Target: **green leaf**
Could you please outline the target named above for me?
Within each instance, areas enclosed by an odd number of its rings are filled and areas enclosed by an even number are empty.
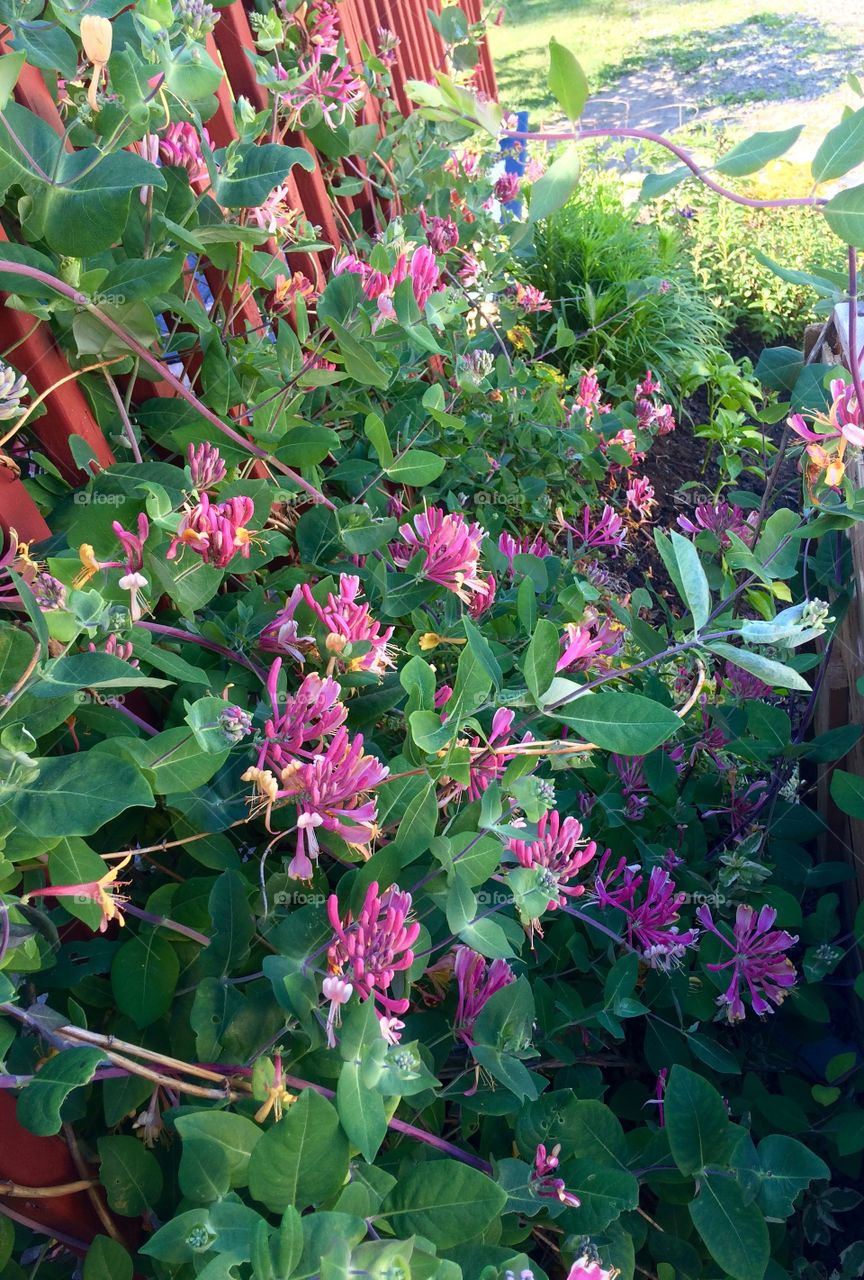
[[[784,346],[763,349],[754,371],[755,375],[768,390],[791,393],[804,366],[803,356],[800,350]]]
[[[371,344],[365,345],[334,319],[329,319],[328,323],[337,339],[340,353],[343,359],[345,368],[350,377],[362,385],[384,390],[390,385],[390,373],[372,356],[370,348]]]
[[[584,694],[567,703],[565,710],[549,711],[556,719],[578,731],[586,741],[592,742],[603,749],[627,755],[642,755],[647,754],[666,741],[680,728],[681,722],[671,709],[642,695],[612,691],[601,691]]]
[[[441,475],[446,464],[444,457],[426,450],[416,449],[409,449],[390,465],[383,468],[388,478],[394,482],[414,487],[421,487],[431,483]]]
[[[194,790],[208,782],[228,758],[230,748],[226,745],[217,753],[202,746],[191,727],[178,726],[146,739],[122,739],[122,754],[131,756],[139,767],[144,771],[155,795],[178,794]],[[108,739],[96,749],[105,754],[113,753],[115,739]]]
[[[385,1198],[378,1212],[389,1221],[398,1237],[424,1236],[441,1249],[447,1249],[481,1235],[489,1224],[500,1214],[507,1200],[506,1192],[482,1172],[450,1159],[444,1159],[412,1164]]]
[[[695,632],[699,632],[705,625],[710,615],[711,599],[708,581],[697,550],[693,543],[673,530],[670,535],[671,542],[681,581],[684,598],[692,614]]]
[[[848,115],[826,134],[814,156],[810,166],[815,183],[830,181],[843,176],[864,161],[864,107]]]
[[[573,123],[580,118],[589,94],[589,87],[586,75],[580,63],[569,49],[559,43],[553,35],[549,43],[550,64],[548,76],[548,87],[569,120]]]
[[[299,424],[292,427],[283,438],[275,452],[277,458],[286,465],[295,468],[309,467],[320,463],[338,448],[339,438],[334,429],[322,425],[308,424]]]
[[[711,652],[727,659],[743,669],[765,681],[768,685],[810,693],[810,687],[804,678],[791,667],[759,654],[718,641],[706,646]]]
[[[802,132],[803,126],[794,126],[784,130],[765,132],[757,132],[734,147],[716,163],[715,167],[717,171],[723,174],[736,177],[744,176],[757,171],[773,160],[785,154],[794,144]]]
[[[367,1162],[373,1163],[387,1132],[387,1114],[383,1095],[370,1090],[363,1080],[362,1066],[353,1060],[344,1063],[339,1076],[336,1093],[336,1106],[341,1124],[350,1142],[358,1148]]]
[[[61,1051],[51,1057],[39,1067],[31,1080],[24,1088],[18,1098],[16,1112],[18,1122],[36,1136],[46,1136],[58,1133],[62,1124],[61,1107],[74,1089],[90,1081],[96,1069],[105,1060],[102,1051],[89,1048],[76,1048]]]
[[[600,1167],[591,1159],[566,1160],[562,1168],[562,1175],[565,1179],[567,1189],[577,1195],[581,1202],[578,1212],[579,1229],[589,1233],[595,1233],[601,1231],[625,1212],[635,1209],[639,1198],[639,1182],[630,1172],[618,1168]]]
[[[690,1216],[712,1257],[732,1280],[763,1280],[770,1256],[770,1244],[768,1231],[764,1218],[755,1203],[747,1203],[738,1182],[728,1177],[707,1177],[701,1180],[698,1197],[689,1204]]]
[[[315,161],[306,148],[285,146],[273,143],[247,143],[238,145],[231,153],[230,175],[226,168],[217,175],[213,193],[214,198],[219,205],[231,209],[256,207],[263,203],[275,187],[285,181],[294,166],[298,165],[308,172],[314,171]],[[221,168],[225,163],[227,150],[220,150],[215,153],[216,164]]]
[[[760,1142],[757,1150],[759,1166],[756,1171],[761,1183],[758,1199],[760,1206],[769,1219],[785,1219],[793,1214],[797,1198],[813,1180],[831,1178],[831,1170],[825,1162],[802,1143],[786,1135],[770,1135]]]
[[[864,184],[842,190],[823,207],[822,211],[830,228],[844,243],[859,247],[864,246]]]
[[[132,1258],[121,1243],[107,1236],[97,1235],[93,1240],[87,1252],[83,1267],[83,1280],[132,1280],[133,1272]]]
[[[111,969],[111,986],[118,1008],[135,1022],[139,1028],[147,1027],[164,1015],[170,1007],[180,970],[178,956],[170,943],[157,933],[132,937],[119,948],[114,957]]]
[[[676,1063],[671,1070],[665,1097],[665,1126],[673,1159],[682,1173],[688,1175],[699,1173],[709,1165],[727,1163],[737,1135],[730,1123],[721,1095],[702,1077]]]
[[[864,779],[858,776],[841,769],[835,769],[831,777],[830,790],[831,798],[842,812],[856,819],[864,819]]]
[[[377,413],[369,413],[365,420],[365,434],[372,444],[378,458],[379,464],[383,470],[392,465],[394,456],[385,424],[382,418]]]
[[[53,757],[40,761],[40,772],[35,781],[19,791],[12,801],[12,811],[19,826],[38,837],[89,835],[120,814],[136,807],[153,808],[155,803],[152,791],[139,769],[123,760],[113,760],[110,769],[106,768],[104,752],[93,750],[62,757]]]
[[[170,681],[143,676],[139,670],[116,656],[101,652],[89,652],[69,655],[51,661],[42,669],[40,682],[33,687],[34,696],[45,698],[57,697],[67,692],[82,689],[124,689],[142,687],[166,687]]]
[[[547,619],[539,619],[523,660],[523,671],[528,689],[536,700],[548,689],[555,674],[556,667],[561,655],[561,647],[557,626]]]
[[[5,110],[19,77],[26,60],[25,52],[14,52],[0,56],[0,110]],[[3,256],[6,257],[5,250]]]
[[[70,35],[57,23],[37,20],[16,25],[15,37],[12,43],[16,49],[20,49],[30,65],[45,70],[59,72],[62,77],[71,78],[75,76],[78,64],[77,50]]]
[[[222,873],[214,884],[210,894],[208,906],[214,929],[210,944],[200,961],[203,970],[209,975],[220,977],[235,973],[247,957],[251,940],[254,934],[254,919],[248,900],[249,887],[247,882],[237,871],[229,870]]]
[[[640,201],[650,201],[666,194],[690,176],[692,172],[688,166],[682,165],[663,173],[648,173],[643,180],[640,195]]]
[[[121,238],[127,221],[132,197],[142,186],[165,187],[165,180],[157,167],[129,151],[118,151],[104,156],[94,147],[79,152],[63,153],[54,186],[40,192],[34,192],[42,223],[44,238],[57,253],[75,257],[88,257],[109,247]]]
[[[567,203],[577,186],[581,169],[578,149],[572,147],[552,163],[545,173],[531,186],[530,193],[529,222],[534,223],[544,220]]]
[[[174,1125],[182,1139],[182,1152],[179,1173],[180,1186],[185,1194],[193,1199],[205,1200],[209,1198],[203,1191],[208,1180],[208,1169],[215,1169],[224,1174],[224,1188],[219,1194],[224,1196],[230,1188],[245,1187],[248,1181],[248,1170],[251,1154],[263,1134],[263,1130],[249,1119],[226,1111],[203,1111],[177,1116]]]
[[[127,1217],[138,1217],[154,1207],[162,1193],[163,1179],[161,1169],[154,1155],[136,1138],[129,1136],[108,1136],[97,1139],[100,1164],[100,1182],[105,1189],[109,1206],[117,1213]]]
[[[348,1143],[340,1126],[338,1114],[332,1104],[312,1089],[305,1089],[279,1122],[265,1133],[252,1152],[249,1165],[249,1188],[252,1196],[274,1212],[281,1213],[290,1205],[300,1209],[319,1204],[337,1192],[348,1174],[349,1158]]]

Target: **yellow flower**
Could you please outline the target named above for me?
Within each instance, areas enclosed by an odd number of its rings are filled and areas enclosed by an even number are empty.
[[[97,91],[99,81],[111,55],[113,35],[113,31],[110,21],[106,18],[94,15],[86,15],[81,19],[80,32],[84,54],[93,65],[93,73],[87,95],[89,105],[93,111],[98,110]]]
[[[31,891],[21,899],[25,902],[34,897],[46,896],[55,897],[72,896],[78,901],[92,901],[100,907],[102,916],[99,926],[99,932],[105,932],[110,921],[116,918],[121,926],[125,925],[120,904],[129,899],[113,890],[117,887],[126,886],[130,881],[117,881],[117,875],[132,859],[132,853],[127,853],[116,865],[95,881],[64,885],[55,885]]]

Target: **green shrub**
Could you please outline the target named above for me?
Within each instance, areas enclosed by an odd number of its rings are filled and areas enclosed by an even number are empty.
[[[537,255],[535,281],[549,297],[560,301],[561,313],[578,338],[566,354],[574,366],[595,366],[608,375],[608,380],[621,387],[631,386],[650,366],[672,399],[680,399],[682,377],[708,350],[719,351],[725,321],[697,286],[679,230],[658,223],[643,224],[622,204],[617,180],[604,173],[591,173],[571,202],[539,227],[535,236]]]

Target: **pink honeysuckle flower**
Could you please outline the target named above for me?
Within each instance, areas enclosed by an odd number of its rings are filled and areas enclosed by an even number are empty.
[[[340,33],[339,16],[335,5],[329,0],[322,0],[315,6],[316,12],[314,22],[310,30],[310,42],[320,48],[323,53],[336,54]]]
[[[478,619],[490,609],[495,600],[497,589],[497,584],[493,573],[489,573],[486,580],[487,590],[485,595],[478,593],[473,596],[468,605],[468,611],[472,618]]]
[[[470,285],[476,282],[482,270],[482,266],[479,260],[471,254],[466,252],[462,257],[462,263],[457,273],[460,280],[465,286]]]
[[[546,171],[546,166],[544,160],[538,156],[530,156],[525,165],[524,176],[525,180],[532,184],[540,179]]]
[[[433,250],[427,245],[420,245],[412,254],[409,270],[418,307],[422,313],[434,292],[439,288],[440,280],[440,270]]]
[[[661,384],[653,378],[652,370],[648,369],[643,380],[636,385],[635,392],[636,399],[653,396],[661,391]]]
[[[131,641],[121,641],[117,635],[112,633],[107,638],[101,649],[92,641],[88,643],[88,652],[102,652],[119,658],[134,667],[139,667],[139,661],[133,657],[134,648]]]
[[[658,435],[662,437],[675,431],[676,427],[676,422],[671,404],[664,404],[655,410],[652,426],[657,430]]]
[[[398,567],[404,568],[417,553],[424,553],[421,575],[453,592],[464,604],[470,604],[473,596],[479,595],[485,598],[489,591],[488,580],[480,576],[479,560],[482,542],[487,533],[478,523],[468,524],[460,513],[445,513],[442,509],[432,506],[417,514],[412,522],[401,525],[398,532],[406,546],[391,544],[391,554]]]
[[[112,529],[122,545],[125,558],[124,567],[127,573],[139,572],[143,566],[144,545],[149,535],[149,521],[144,513],[140,513],[137,518],[137,533],[128,532],[118,521],[112,522]],[[105,567],[117,567],[113,564]]]
[[[330,1003],[326,1024],[327,1046],[332,1049],[336,1047],[335,1029],[341,1022],[341,1007],[350,1000],[354,990],[353,985],[336,975],[330,975],[323,980],[322,987],[322,994]]]
[[[209,185],[210,178],[201,148],[201,139],[193,124],[179,120],[168,125],[159,138],[159,155],[163,165],[185,169],[191,185]],[[206,129],[202,129],[202,135],[209,148],[212,144]]]
[[[254,514],[254,503],[250,497],[236,496],[221,503],[211,503],[208,493],[200,493],[198,504],[184,514],[165,557],[170,560],[177,558],[178,550],[188,546],[206,563],[224,569],[239,551],[242,558],[248,559],[251,551],[251,538],[247,526]]]
[[[714,934],[734,955],[727,961],[705,966],[710,970],[718,972],[732,967],[730,986],[717,1000],[717,1004],[725,1008],[728,1022],[742,1021],[746,1013],[741,991],[742,982],[749,992],[751,1007],[756,1015],[763,1016],[774,1012],[772,1005],[779,1007],[797,981],[796,968],[785,954],[799,939],[786,931],[773,929],[777,913],[775,908],[763,906],[759,912],[749,905],[742,904],[737,907],[734,928],[734,938],[731,943],[714,923],[709,906],[701,905],[695,914],[703,927]]]
[[[429,218],[426,213],[425,209],[421,207],[420,212],[420,219],[430,247],[435,254],[443,255],[458,244],[459,238],[459,232],[456,223],[449,217],[441,217],[437,215]]]
[[[434,698],[434,706],[437,711],[443,708],[452,696],[453,690],[451,686],[444,684],[436,692]]]
[[[362,910],[355,921],[350,913],[340,919],[338,897],[333,893],[327,900],[327,914],[335,935],[328,951],[328,961],[332,972],[340,975],[347,974],[361,1001],[372,999],[383,1008],[387,1016],[404,1014],[410,1005],[407,998],[397,999],[387,995],[396,973],[405,971],[412,965],[414,958],[412,947],[420,931],[420,923],[407,921],[413,905],[411,895],[392,885],[379,895],[377,881],[368,886]]]
[[[227,473],[225,463],[216,447],[208,442],[203,442],[196,445],[190,443],[187,450],[187,460],[193,487],[199,491],[209,489],[224,479]]]
[[[286,234],[294,228],[300,213],[292,204],[292,198],[287,184],[280,184],[275,187],[260,205],[250,208],[247,212],[248,221],[274,237],[280,233]]]
[[[381,1014],[378,1018],[381,1035],[388,1044],[393,1045],[400,1043],[401,1037],[401,1032],[406,1024],[397,1018],[392,1016],[388,1016]]]
[[[625,450],[629,457],[630,461],[623,465],[628,467],[632,464],[642,462],[645,457],[645,452],[639,449],[638,443],[633,431],[628,428],[623,428],[601,446],[606,450],[610,446],[617,446]],[[620,463],[614,463],[610,461],[611,466],[620,466]]]
[[[454,1028],[455,1036],[470,1047],[474,1043],[473,1030],[478,1016],[492,995],[514,981],[515,977],[508,963],[502,959],[495,959],[488,963],[482,956],[466,946],[458,946],[455,953],[454,970],[458,986],[458,997]]]
[[[593,635],[589,629],[569,622],[565,626],[562,641],[562,654],[556,666],[556,672],[568,670],[579,665],[579,669],[585,669],[585,664],[590,665],[590,659],[602,649],[602,641]]]
[[[278,777],[300,758],[311,759],[322,750],[326,739],[333,736],[346,720],[347,708],[339,701],[341,690],[337,680],[312,673],[305,677],[297,691],[281,702],[278,692],[278,680],[283,661],[280,657],[275,659],[268,674],[267,687],[273,713],[264,726],[264,740],[260,749],[256,767],[269,769]]]
[[[658,1128],[665,1128],[665,1095],[668,1072],[668,1068],[661,1068],[658,1073],[655,1084],[655,1094],[654,1098],[647,1101],[645,1105],[652,1105],[657,1107]]]
[[[493,188],[493,193],[496,199],[502,204],[511,203],[519,198],[521,186],[520,175],[514,172],[505,172],[496,181]]]
[[[526,314],[532,314],[552,311],[552,303],[538,287],[517,283],[514,289],[514,297],[516,305]]]
[[[570,816],[562,818],[556,809],[544,813],[537,824],[537,837],[525,839],[511,838],[508,843],[509,851],[514,853],[522,866],[531,869],[540,868],[543,872],[543,885],[551,894],[546,909],[552,910],[565,905],[568,897],[578,897],[585,893],[585,886],[581,884],[570,886],[569,882],[595,857],[597,850],[596,842],[583,839],[583,826],[578,820]]]
[[[730,775],[730,793],[728,803],[720,807],[703,811],[705,817],[728,815],[733,831],[740,832],[752,822],[763,806],[768,795],[768,782],[763,779],[756,780],[745,786],[743,790],[739,789],[734,771]]]
[[[265,626],[259,637],[258,644],[262,649],[290,656],[302,666],[306,655],[315,646],[315,638],[311,635],[301,635],[294,616],[299,605],[304,600],[302,587],[297,585],[287,598],[284,605],[273,620]]]
[[[611,761],[621,781],[623,795],[626,803],[624,813],[627,818],[634,821],[642,818],[649,803],[650,789],[644,776],[644,756],[629,757],[613,754]]]
[[[296,802],[298,835],[296,851],[288,869],[288,876],[305,880],[311,878],[313,870],[312,862],[320,856],[316,830],[320,827],[332,832],[351,845],[363,848],[377,835],[377,801],[371,793],[390,772],[377,758],[364,753],[362,735],[358,734],[351,740],[343,724],[320,753],[307,760],[295,760],[284,767],[279,775],[276,799],[289,798]]]
[[[694,535],[704,531],[710,532],[717,537],[723,550],[731,545],[729,534],[733,534],[749,545],[753,543],[754,527],[745,517],[741,508],[722,501],[717,503],[704,503],[697,506],[693,513],[694,519],[680,515],[677,520],[679,527],[687,533]]]
[[[73,897],[77,900],[84,899],[98,905],[102,913],[98,928],[100,933],[104,933],[111,921],[116,919],[121,927],[125,924],[122,912],[122,905],[128,898],[116,892],[117,888],[123,887],[132,882],[116,880],[118,873],[128,865],[133,855],[128,853],[101,877],[95,881],[71,884],[63,884],[31,890],[22,896],[22,902],[27,903],[30,899],[38,897]],[[104,855],[109,857],[118,855]]]
[[[631,479],[626,492],[627,501],[631,508],[643,518],[649,518],[656,502],[654,489],[647,476]]]
[[[480,172],[481,162],[481,153],[463,148],[453,152],[443,166],[445,171],[456,177],[464,177],[470,180],[477,178]]]
[[[331,128],[341,125],[349,114],[353,114],[363,99],[365,90],[363,82],[350,67],[342,65],[337,58],[316,46],[310,54],[299,59],[295,83],[279,89],[278,96],[288,113],[289,123],[293,128],[300,124],[304,110],[313,104],[319,107]],[[289,80],[289,74],[282,66],[276,66],[276,77],[284,81]]]
[[[395,65],[397,59],[396,52],[401,42],[391,29],[379,25],[377,29],[378,39],[378,55],[380,59],[386,66],[391,67]]]
[[[734,696],[747,701],[767,698],[773,694],[772,688],[763,681],[730,661],[726,661],[725,670],[725,676],[731,692]]]
[[[567,1276],[567,1280],[615,1280],[619,1273],[617,1269],[613,1268],[604,1269],[595,1249],[589,1249],[580,1256],[573,1264]]]
[[[316,296],[316,291],[313,282],[299,270],[290,275],[277,274],[274,281],[273,296],[273,309],[281,311],[290,311],[296,307],[298,299],[302,298],[306,304],[312,303]]]
[[[840,378],[831,380],[832,405],[827,415],[816,413],[813,421],[823,429],[815,432],[808,427],[801,413],[792,414],[787,420],[789,427],[806,442],[806,451],[810,461],[811,475],[823,474],[825,483],[831,488],[840,487],[845,474],[844,454],[847,444],[864,448],[864,424],[853,385]]]
[[[514,756],[506,750],[510,742],[509,736],[515,714],[511,708],[499,708],[495,713],[488,738],[485,745],[478,736],[472,737],[468,744],[472,752],[467,789],[462,783],[455,783],[457,791],[466,790],[470,800],[476,800],[496,781],[505,773],[507,764]]]
[[[567,529],[581,536],[583,548],[600,548],[618,551],[623,545],[626,538],[626,530],[623,519],[609,504],[605,504],[599,519],[594,520],[590,506],[584,505],[580,524],[575,526],[564,522]]]
[[[645,880],[638,865],[628,866],[623,856],[607,876],[606,869],[610,855],[608,850],[601,860],[595,882],[595,893],[599,905],[615,907],[625,914],[628,943],[640,952],[643,961],[651,967],[667,971],[679,964],[687,949],[698,940],[699,931],[693,928],[680,932],[678,924],[680,907],[687,897],[676,889],[675,884],[664,867],[655,867],[651,871],[643,900],[637,904],[636,897]]]
[[[507,559],[509,571],[512,577],[514,560],[516,554],[530,554],[543,559],[553,554],[552,549],[541,535],[534,536],[528,535],[518,539],[505,530],[499,535],[498,549]]]
[[[595,369],[591,368],[583,373],[580,378],[576,395],[574,399],[574,409],[584,409],[586,425],[590,425],[595,413],[609,413],[611,406],[602,404],[602,390]]]
[[[564,1179],[552,1176],[559,1165],[560,1144],[556,1144],[549,1152],[543,1143],[537,1145],[529,1186],[531,1191],[541,1198],[556,1199],[568,1207],[578,1208],[582,1202],[577,1196],[567,1191]]]
[[[149,133],[139,140],[130,144],[127,149],[140,155],[154,165],[158,166],[160,162],[160,140],[158,134]],[[141,187],[139,194],[140,202],[146,206],[153,188],[149,185]],[[61,82],[58,81],[58,89]]]
[[[301,589],[304,600],[328,631],[326,646],[329,654],[337,656],[347,671],[369,671],[382,676],[387,667],[393,667],[394,661],[389,643],[394,631],[392,626],[382,631],[379,623],[372,618],[368,603],[357,598],[361,595],[359,576],[340,574],[338,595],[328,593],[326,606],[316,601],[308,584],[303,584]],[[347,646],[366,642],[372,645],[370,651],[357,657],[343,656]]]

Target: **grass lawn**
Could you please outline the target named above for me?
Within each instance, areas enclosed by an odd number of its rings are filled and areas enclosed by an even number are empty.
[[[839,55],[858,34],[844,36],[837,27],[826,27],[812,16],[819,11],[800,0],[675,0],[504,0],[504,24],[490,29],[490,40],[503,104],[540,113],[554,109],[546,88],[549,40],[553,35],[576,53],[586,71],[594,94],[612,88],[620,76],[660,61],[691,79],[703,68],[717,67],[718,51],[734,61],[744,45],[756,47],[770,66],[774,37],[799,55]],[[731,99],[741,101],[776,96],[769,90],[748,84],[746,75],[732,86]],[[716,92],[707,95],[716,102]]]

